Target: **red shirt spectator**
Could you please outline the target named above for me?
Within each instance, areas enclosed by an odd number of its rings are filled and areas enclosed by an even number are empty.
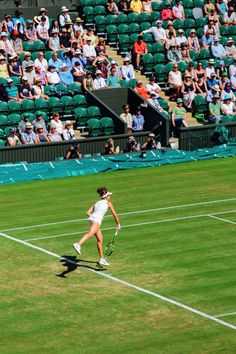
[[[166,4],[165,9],[163,9],[161,13],[161,17],[163,22],[166,20],[173,20],[175,18],[173,12],[170,8],[170,4]]]

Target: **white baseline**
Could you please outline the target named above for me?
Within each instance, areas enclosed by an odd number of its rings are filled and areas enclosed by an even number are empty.
[[[236,315],[236,312],[230,312],[232,313],[228,313],[217,315],[213,316],[217,318],[219,317],[222,317]]]
[[[236,200],[236,198],[231,198],[227,199],[215,200],[210,201],[200,202],[195,203],[170,206],[158,208],[150,209],[120,213],[117,215],[122,216],[137,214],[150,213],[156,211],[168,210],[173,209],[183,208],[195,206],[212,204],[219,203],[234,201]],[[21,230],[33,228],[43,227],[52,225],[56,225],[70,223],[82,221],[86,221],[88,219],[86,218],[82,218],[80,219],[76,219],[61,221],[42,224],[40,224],[25,226],[14,228],[9,228],[0,230],[0,231],[4,232],[17,230]],[[112,217],[112,215],[107,215],[106,218]]]
[[[169,298],[143,288],[122,280],[111,275],[100,272],[96,272],[94,269],[84,268],[87,270],[92,272],[97,275],[111,280],[117,283],[119,283],[125,286],[159,299],[166,302],[181,308],[198,315],[204,318],[208,319],[221,325],[227,327],[231,329],[236,330],[236,326],[232,324],[219,319],[215,317],[193,308],[181,303]],[[63,260],[74,265],[78,265],[78,263],[76,262],[61,256],[53,252],[49,251],[45,249],[31,244],[25,241],[23,241],[9,235],[0,232],[0,236],[6,238],[34,249],[38,251],[59,259]]]

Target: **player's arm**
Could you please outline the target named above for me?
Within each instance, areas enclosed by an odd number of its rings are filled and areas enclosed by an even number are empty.
[[[94,207],[93,205],[86,213],[87,216],[90,217],[93,211]]]
[[[112,203],[109,202],[108,206],[111,211],[112,214],[117,225],[117,230],[118,232],[121,228],[120,222],[117,214],[112,204]]]

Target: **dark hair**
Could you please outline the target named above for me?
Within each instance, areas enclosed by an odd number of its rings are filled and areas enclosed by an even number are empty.
[[[101,196],[99,197],[103,197],[108,191],[109,190],[105,187],[101,187],[97,189],[97,193]]]

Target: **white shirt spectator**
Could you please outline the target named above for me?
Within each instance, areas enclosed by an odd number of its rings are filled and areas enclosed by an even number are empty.
[[[53,72],[47,72],[48,83],[51,85],[55,85],[60,83],[60,81],[61,81],[59,76],[57,72],[55,71]]]
[[[83,46],[83,55],[86,57],[96,57],[96,52],[94,47],[92,46],[94,45],[89,44],[91,45],[86,44],[84,45]]]
[[[40,67],[40,69],[46,73],[47,71],[48,64],[46,59],[44,58],[41,60],[40,61],[37,57],[37,59],[35,59],[34,63],[36,67]]]
[[[107,87],[107,85],[105,79],[101,77],[96,77],[94,80],[94,90],[102,89],[103,88]]]
[[[229,67],[229,76],[232,77],[230,76],[235,76],[236,74],[236,62],[235,64],[231,64]]]
[[[71,21],[70,15],[66,12],[64,12],[60,14],[59,17],[59,23],[62,28],[63,26],[64,28],[66,21]]]
[[[210,68],[211,67],[207,67],[206,70],[206,77],[209,78],[211,77],[211,73],[215,73],[216,75],[215,68],[214,67]]]
[[[46,24],[42,25],[43,24],[39,24],[37,27],[37,32],[39,37],[44,39],[48,39],[49,38],[48,29]]]
[[[69,129],[64,129],[62,133],[63,140],[67,141],[70,140],[74,140],[75,138],[74,130],[71,128]]]
[[[155,82],[152,84],[148,83],[146,86],[146,90],[150,93],[153,91],[159,90],[157,91],[161,90],[160,86],[156,83]]]
[[[127,65],[129,66],[125,65],[122,65],[121,70],[123,79],[127,80],[125,81],[130,81],[130,80],[135,78],[135,76],[134,69],[132,64]]]
[[[177,36],[176,39],[176,44],[179,48],[180,47],[182,43],[186,43],[187,42],[187,38],[184,36]]]
[[[144,34],[147,33],[151,33],[153,36],[156,42],[157,41],[161,40],[165,41],[167,37],[166,38],[166,33],[164,28],[162,28],[152,27],[148,29],[143,31],[142,33]]]
[[[50,122],[50,125],[55,125],[56,127],[56,132],[60,134],[62,134],[63,130],[62,120],[61,122],[60,118],[58,121],[55,121],[53,118]]]

